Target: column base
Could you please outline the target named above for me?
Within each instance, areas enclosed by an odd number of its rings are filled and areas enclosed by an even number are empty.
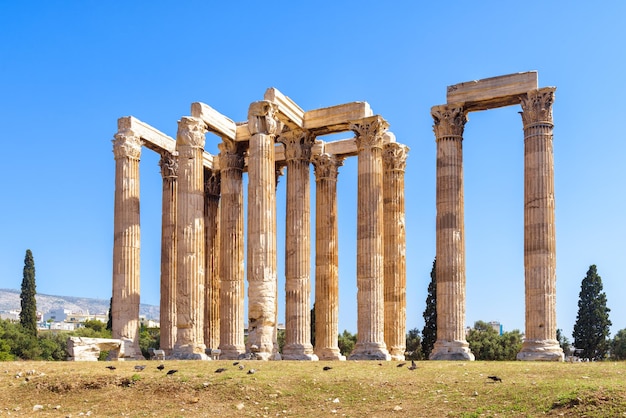
[[[322,348],[324,349],[315,350],[315,354],[318,356],[319,360],[332,361],[345,361],[346,357],[342,355],[338,348]]]
[[[243,346],[239,347],[231,345],[226,346],[219,346],[220,351],[221,349],[220,359],[229,360],[236,360],[241,358],[241,356],[245,354],[245,347]]]
[[[171,355],[166,359],[179,360],[211,360],[211,358],[205,354],[205,345],[184,345],[182,346],[175,346]]]
[[[564,354],[557,340],[524,340],[521,351],[517,355],[517,360],[526,361],[564,361]]]
[[[353,351],[349,354],[348,360],[383,360],[388,361],[392,359],[384,343],[375,343],[371,342],[369,343],[357,343]]]
[[[464,340],[451,340],[453,341],[437,340],[429,357],[430,360],[474,361],[475,357],[469,348],[469,344]]]
[[[146,360],[141,351],[139,347],[138,342],[134,343],[132,339],[121,338],[122,344],[119,351],[111,350],[106,360],[125,361],[142,360]]]
[[[392,361],[404,361],[405,359],[405,347],[391,347],[389,351],[391,358]]]
[[[282,354],[282,359],[287,360],[299,360],[318,361],[319,359],[317,355],[313,353],[313,348],[311,344],[306,345],[300,344],[291,344],[284,346]]]

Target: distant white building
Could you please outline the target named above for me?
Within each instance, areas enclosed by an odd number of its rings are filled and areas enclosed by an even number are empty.
[[[19,319],[20,310],[2,310],[4,311],[0,311],[0,319],[6,320],[19,321],[20,317]]]

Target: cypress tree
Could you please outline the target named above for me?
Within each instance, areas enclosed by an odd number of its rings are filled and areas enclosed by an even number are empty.
[[[423,315],[425,323],[422,333],[422,352],[425,358],[429,358],[431,352],[432,352],[437,336],[437,304],[436,297],[437,299],[436,270],[436,259],[435,257],[430,275],[431,279],[428,289],[428,293],[426,301],[426,306]]]
[[[599,360],[603,359],[607,354],[609,347],[609,338],[611,322],[609,318],[610,309],[606,306],[607,302],[606,294],[602,291],[603,289],[601,278],[597,273],[596,265],[591,265],[586,276],[582,281],[581,290],[579,294],[578,311],[577,317],[573,333],[575,347],[582,350],[582,357],[590,359]]]
[[[108,312],[108,318],[106,326],[106,330],[112,331],[112,296],[110,299],[110,304]]]
[[[23,277],[20,296],[21,302],[20,323],[24,330],[31,335],[37,335],[37,320],[36,301],[35,268],[33,256],[31,250],[27,248],[24,262]]]

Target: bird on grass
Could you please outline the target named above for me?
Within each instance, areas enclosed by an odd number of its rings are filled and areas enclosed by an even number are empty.
[[[233,366],[235,366],[239,364],[239,361],[235,361],[234,363],[233,361]]]
[[[325,371],[331,370],[333,368],[329,366],[324,366],[323,369]]]
[[[245,366],[242,364],[241,364],[237,367],[241,370],[243,370]]]
[[[111,370],[115,370],[116,368],[117,367],[113,366],[109,365],[111,366],[106,366],[107,369]]]
[[[226,368],[219,368],[215,370],[215,373],[221,373],[227,370]]]
[[[248,374],[253,374],[257,371],[254,369],[249,369],[247,373]]]
[[[502,382],[502,379],[500,377],[493,375],[495,376],[487,376],[487,378],[492,380],[494,382]]]
[[[138,365],[134,366],[134,368],[136,371],[143,371],[145,369],[146,365]]]
[[[404,362],[400,363],[395,367],[397,367],[399,368],[404,366],[407,364]]]
[[[161,365],[157,366],[157,369],[161,371],[164,370],[165,366],[163,364],[159,364]]]
[[[414,360],[412,360],[411,364],[408,368],[409,370],[413,370],[417,369],[417,366]]]
[[[179,371],[175,369],[171,369],[173,370],[169,370],[166,374],[168,375],[172,375],[177,372]]]

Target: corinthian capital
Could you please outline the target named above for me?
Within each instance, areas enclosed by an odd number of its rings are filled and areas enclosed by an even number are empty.
[[[326,153],[316,155],[312,158],[312,162],[314,167],[314,171],[317,181],[324,178],[336,179],[338,175],[338,168],[343,165],[344,158],[334,155]]]
[[[434,120],[433,130],[437,139],[453,136],[462,137],[465,124],[468,120],[467,114],[462,106],[446,105],[432,106],[431,113]]]
[[[221,183],[221,179],[220,172],[215,170],[205,170],[205,194],[209,197],[219,197],[220,195]]]
[[[197,148],[204,148],[205,140],[206,127],[204,122],[198,118],[190,117],[182,117],[178,123],[177,142],[178,144],[185,145]]]
[[[176,178],[178,173],[178,162],[176,157],[167,151],[163,151],[161,154],[161,158],[159,161],[159,165],[161,169],[161,174],[163,179],[170,178]]]
[[[315,136],[306,130],[294,129],[281,133],[277,140],[285,145],[285,157],[286,161],[297,160],[309,161],[311,157],[311,149],[315,141]]]
[[[282,130],[282,123],[276,118],[277,106],[275,103],[267,101],[258,101],[250,104],[248,115],[248,128],[251,135],[259,134],[276,135]]]
[[[115,159],[122,158],[140,159],[142,143],[140,137],[131,130],[129,129],[115,133],[113,143],[113,151]]]
[[[383,165],[385,170],[390,171],[405,171],[406,167],[406,162],[408,155],[409,147],[405,145],[394,142],[385,144],[383,151]]]
[[[547,122],[552,123],[552,106],[554,98],[555,87],[548,87],[528,92],[526,96],[521,96],[521,104],[523,112],[521,112],[524,125],[540,122]]]
[[[350,128],[356,135],[356,144],[359,151],[365,148],[382,148],[384,136],[389,126],[388,122],[379,116],[373,116],[371,117],[365,118],[358,121],[355,121],[350,124]]]
[[[233,168],[238,169],[243,169],[244,165],[244,157],[243,153],[239,148],[237,142],[228,138],[223,138],[223,142],[219,143],[218,147],[220,151],[219,157],[220,163],[220,168],[223,169]]]

